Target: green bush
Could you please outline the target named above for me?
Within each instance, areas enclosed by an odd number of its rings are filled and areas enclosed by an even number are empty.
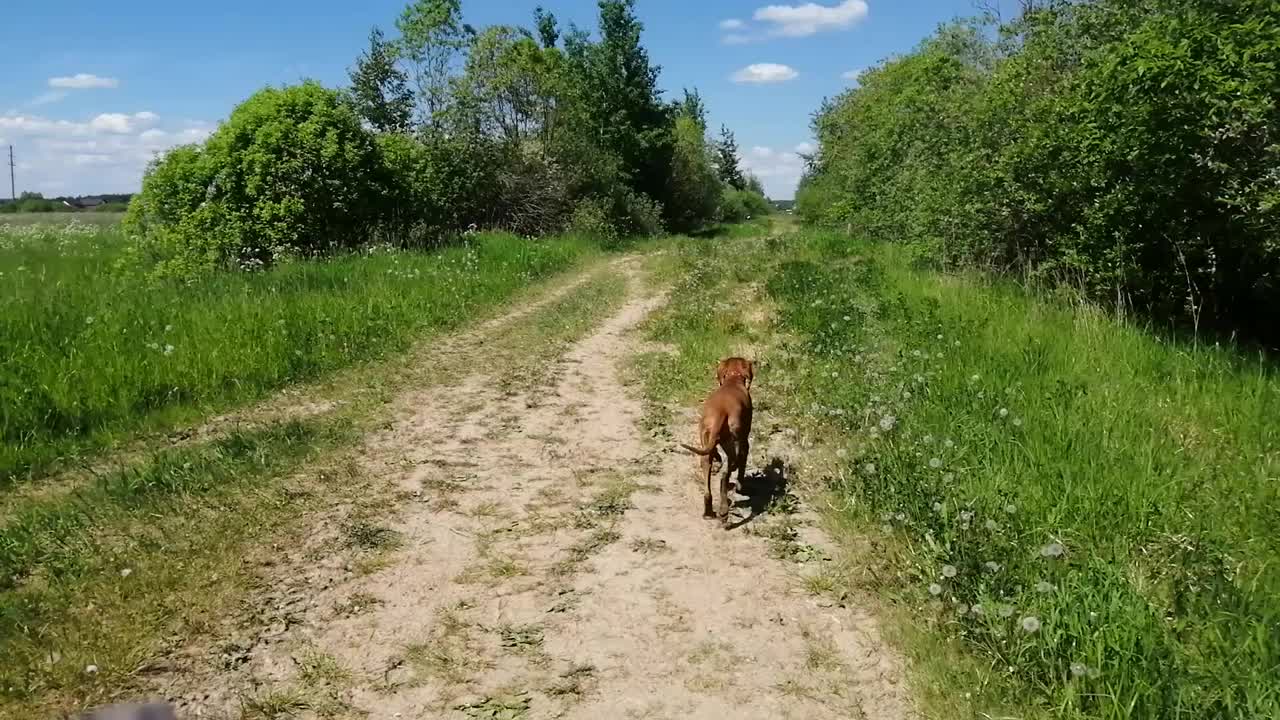
[[[1264,0],[1223,3],[1206,0],[1102,0],[1033,6],[992,42],[981,29],[962,24],[945,27],[913,52],[862,73],[859,86],[821,108],[814,123],[821,150],[799,194],[799,214],[805,221],[863,232],[883,240],[918,243],[937,258],[1035,274],[1078,285],[1099,301],[1131,308],[1157,320],[1238,333],[1272,343],[1280,341],[1280,329],[1266,309],[1280,299],[1280,214],[1280,109],[1280,11]]]
[[[725,188],[721,194],[719,206],[719,214],[721,222],[732,223],[744,222],[749,219],[761,217],[773,213],[773,208],[766,197],[750,190],[738,190],[731,188]]]
[[[187,275],[220,266],[257,267],[271,262],[284,252],[315,256],[337,248],[358,246],[370,236],[383,194],[382,166],[374,139],[339,93],[310,82],[295,86],[263,89],[239,106],[202,147],[178,148],[152,164],[144,178],[142,191],[131,205],[126,225],[143,250],[157,256],[163,272]]]

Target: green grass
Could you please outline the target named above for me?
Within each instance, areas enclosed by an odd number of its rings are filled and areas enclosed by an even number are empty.
[[[774,342],[758,385],[784,389],[781,413],[841,451],[828,484],[843,525],[873,535],[887,569],[878,587],[915,627],[917,666],[954,698],[968,694],[975,714],[1085,718],[1255,718],[1280,716],[1280,382],[1270,364],[1218,347],[1171,342],[1086,306],[973,275],[945,276],[913,268],[909,252],[804,231],[779,241],[686,246],[681,253],[691,278],[673,296],[673,307],[695,306],[746,291],[734,274],[757,275],[775,312]],[[660,359],[662,370],[690,380],[662,380],[652,391],[661,398],[686,399],[682,389],[724,349],[732,327],[676,311],[652,326],[655,336],[694,356]],[[943,669],[925,657],[952,639],[975,661]],[[951,718],[960,713],[954,701],[937,712]]]
[[[36,478],[55,464],[146,429],[198,418],[215,409],[253,400],[285,385],[319,377],[338,368],[396,353],[427,334],[451,329],[537,279],[564,269],[593,250],[589,242],[575,239],[524,240],[504,235],[481,235],[469,245],[431,253],[379,251],[318,262],[289,263],[265,273],[223,273],[193,284],[152,283],[133,269],[119,228],[108,226],[0,226],[0,357],[0,487]]]

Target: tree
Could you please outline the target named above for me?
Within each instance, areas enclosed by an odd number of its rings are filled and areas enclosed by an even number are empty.
[[[368,49],[358,58],[354,67],[349,70],[352,100],[360,116],[379,132],[407,132],[412,126],[413,95],[408,86],[406,74],[396,66],[397,59],[394,46],[386,42],[381,30],[375,26],[370,32]]]
[[[557,20],[553,14],[546,11],[539,5],[534,11],[535,24],[539,38],[544,49],[550,49],[556,47],[560,36]]]
[[[451,104],[450,81],[474,31],[462,21],[460,0],[414,0],[402,13],[395,25],[401,35],[397,43],[400,57],[408,63],[416,88],[415,98],[419,123],[425,126],[436,126],[440,116]]]
[[[684,92],[684,97],[677,109],[677,113],[694,120],[702,129],[705,135],[707,125],[706,108],[704,102],[696,89],[691,91],[687,89]]]
[[[705,134],[705,127],[696,115],[697,107],[684,106],[676,117],[673,132],[673,150],[667,196],[666,209],[671,229],[677,231],[693,231],[713,221],[721,198],[722,185],[718,180]]]
[[[747,187],[740,166],[739,152],[734,133],[726,126],[722,126],[720,133],[720,140],[715,144],[716,168],[721,181],[737,190],[742,190]]]

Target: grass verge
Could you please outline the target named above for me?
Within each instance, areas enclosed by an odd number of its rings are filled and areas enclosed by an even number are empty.
[[[124,239],[116,226],[0,227],[0,351],[0,488],[40,477],[49,467],[142,430],[194,419],[217,409],[259,398],[280,387],[322,376],[337,369],[402,351],[422,335],[447,331],[540,278],[549,276],[598,251],[592,243],[574,237],[531,241],[505,235],[479,235],[467,245],[429,253],[380,250],[328,260],[288,263],[263,273],[222,273],[193,284],[148,283],[128,262]]]
[[[1073,718],[1280,717],[1280,442],[1280,384],[1271,365],[1220,348],[1172,343],[1063,298],[1034,296],[1017,287],[969,275],[942,276],[915,268],[903,250],[807,231],[780,238],[683,245],[678,256],[689,277],[677,290],[671,306],[730,312],[731,296],[758,288],[776,317],[759,385],[780,390],[777,410],[804,434],[825,440],[831,452],[829,519],[847,537],[872,535],[877,551],[870,583],[903,619],[901,634],[942,717],[1007,715]],[[653,394],[660,399],[688,401],[688,388],[744,334],[731,317],[705,320],[675,312],[652,326],[655,339],[676,345],[680,353],[660,359]]]

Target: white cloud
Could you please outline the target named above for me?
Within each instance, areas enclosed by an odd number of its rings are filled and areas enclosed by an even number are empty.
[[[869,12],[869,8],[865,0],[845,0],[836,5],[830,6],[810,2],[800,5],[772,5],[758,9],[754,14],[754,19],[774,25],[771,34],[788,37],[806,37],[821,32],[848,29],[866,18]]]
[[[64,91],[50,91],[41,94],[31,100],[27,105],[32,107],[55,103],[66,98],[68,93]]]
[[[725,35],[722,39],[722,43],[726,45],[744,45],[752,42],[752,38],[746,35],[735,33]]]
[[[734,31],[743,29],[745,27],[745,23],[741,20],[737,19],[726,19],[719,24],[719,26],[722,30],[729,31]]]
[[[153,112],[143,111],[130,114],[118,113],[103,113],[84,120],[66,120],[14,113],[0,114],[0,134],[14,144],[18,162],[18,190],[33,190],[55,195],[137,191],[147,163],[158,153],[177,145],[203,140],[215,128],[212,124],[197,122],[162,123],[162,119]]]
[[[93,132],[101,132],[121,134],[129,134],[153,123],[159,118],[156,114],[148,111],[144,111],[131,115],[116,113],[104,113],[93,118],[89,123],[89,129]]]
[[[795,153],[799,155],[809,155],[813,153],[817,150],[817,147],[811,143],[807,142],[802,142],[795,147]]]
[[[753,146],[743,154],[742,163],[744,169],[761,179],[770,197],[777,198],[792,198],[805,168],[804,160],[795,152],[777,150],[764,146]]]
[[[799,73],[789,66],[772,63],[760,63],[750,65],[734,73],[731,77],[732,81],[737,83],[760,84],[774,84],[788,81],[798,77]]]
[[[119,82],[116,78],[102,77],[87,73],[78,73],[71,76],[55,77],[48,79],[48,85],[53,88],[72,89],[111,88],[118,88]]]

